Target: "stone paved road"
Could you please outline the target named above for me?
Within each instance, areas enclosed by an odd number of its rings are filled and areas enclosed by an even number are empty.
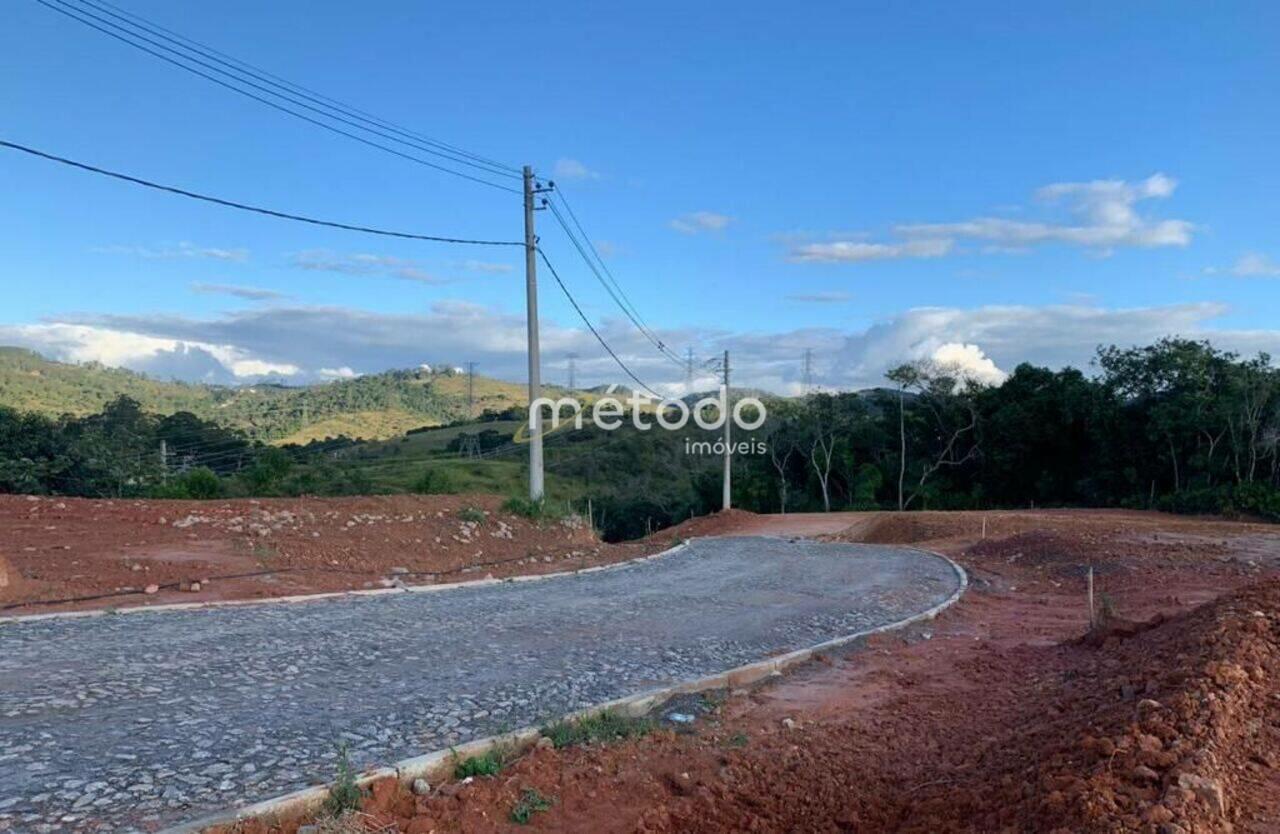
[[[346,742],[357,765],[380,764],[541,721],[583,706],[706,674],[893,621],[929,608],[953,594],[958,581],[949,564],[929,555],[883,547],[805,543],[762,538],[704,539],[661,559],[590,574],[441,592],[0,625],[0,832],[146,831],[333,778],[336,744]]]

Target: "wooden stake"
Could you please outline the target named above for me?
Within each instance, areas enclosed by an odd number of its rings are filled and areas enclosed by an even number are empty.
[[[1087,586],[1089,618],[1090,629],[1093,630],[1097,625],[1094,597],[1094,570],[1091,564],[1088,569]]]

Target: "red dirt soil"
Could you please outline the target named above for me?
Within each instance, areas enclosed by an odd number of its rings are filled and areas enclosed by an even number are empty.
[[[616,545],[602,544],[581,518],[539,523],[500,511],[501,498],[484,495],[460,496],[402,496],[204,501],[106,500],[0,495],[0,615],[20,615],[92,608],[276,597],[286,595],[383,587],[397,583],[418,584],[555,571],[628,559],[661,549],[658,542]],[[483,521],[468,520],[483,511]]]
[[[960,602],[932,622],[869,640],[838,657],[823,658],[770,685],[718,694],[690,732],[661,731],[636,742],[562,750],[538,749],[508,765],[497,777],[438,786],[427,796],[414,796],[392,780],[377,785],[352,829],[417,833],[523,830],[586,832],[1137,832],[1167,834],[1280,832],[1280,531],[1273,527],[1139,513],[852,514],[838,539],[892,541],[943,551],[966,566],[972,585]],[[1122,619],[1089,633],[1084,576],[1092,565],[1100,599]],[[509,814],[527,788],[553,799],[526,827],[513,824]],[[696,520],[685,528],[729,532],[760,527],[760,518]],[[301,820],[242,824],[237,834],[294,834]]]

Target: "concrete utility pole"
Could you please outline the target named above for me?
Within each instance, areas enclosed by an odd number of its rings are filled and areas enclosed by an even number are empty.
[[[576,365],[577,353],[570,353],[568,356],[568,389],[571,393],[576,390]]]
[[[693,349],[691,346],[686,349],[686,395],[693,393],[694,371],[694,360]]]
[[[543,452],[540,408],[534,408],[533,404],[541,397],[539,335],[536,274],[537,240],[534,229],[534,198],[536,187],[531,166],[523,166],[523,191],[526,267],[528,358],[529,420],[529,496],[531,501],[540,502],[544,496]]]
[[[168,461],[167,441],[161,438],[159,445],[159,452],[160,462],[162,469],[162,480],[167,483],[168,479]]]
[[[803,357],[802,394],[806,395],[812,392],[812,368],[813,350],[806,347]]]
[[[731,414],[729,386],[730,382],[730,363],[728,350],[725,350],[723,358],[724,412],[724,442],[725,446],[723,482],[723,509],[728,511],[731,507]]]
[[[467,386],[468,409],[467,414],[468,419],[474,418],[474,385],[475,367],[476,363],[470,360],[467,364],[468,379]]]

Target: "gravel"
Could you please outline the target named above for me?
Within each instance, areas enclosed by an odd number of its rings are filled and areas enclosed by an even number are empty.
[[[381,764],[553,718],[571,710],[724,669],[904,618],[936,605],[956,591],[958,580],[949,564],[928,554],[879,546],[798,542],[764,538],[702,539],[667,557],[582,575],[427,593],[0,624],[0,832],[143,832],[332,779],[340,744],[358,767]]]

